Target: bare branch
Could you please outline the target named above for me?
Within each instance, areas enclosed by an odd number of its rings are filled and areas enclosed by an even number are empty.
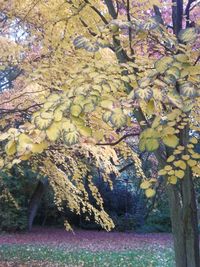
[[[114,142],[110,143],[111,142],[103,143],[98,143],[95,145],[107,146],[105,145],[114,146],[118,144],[122,141],[128,137],[138,136],[140,133],[141,132],[136,132],[134,133],[127,134],[121,137],[121,138]]]

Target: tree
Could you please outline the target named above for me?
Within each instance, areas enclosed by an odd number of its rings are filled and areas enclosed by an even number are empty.
[[[194,178],[200,175],[199,153],[195,151],[195,146],[198,142],[199,120],[199,77],[200,73],[199,58],[199,36],[198,32],[199,22],[199,2],[191,0],[184,4],[182,0],[173,0],[172,4],[165,1],[142,1],[138,4],[127,1],[98,0],[94,1],[85,0],[61,1],[11,1],[1,4],[4,26],[3,38],[14,39],[15,49],[14,61],[23,72],[20,78],[24,85],[34,91],[36,87],[41,88],[42,94],[38,96],[37,105],[31,110],[30,118],[25,118],[28,123],[21,122],[21,126],[1,134],[1,140],[8,140],[2,162],[4,166],[34,157],[41,157],[35,154],[45,151],[50,159],[52,152],[64,145],[70,148],[62,150],[63,155],[72,148],[71,163],[75,157],[80,157],[79,150],[89,159],[91,155],[95,157],[97,166],[109,166],[112,170],[110,156],[105,158],[105,150],[115,156],[118,149],[123,156],[124,147],[134,160],[142,180],[141,186],[149,198],[155,195],[155,178],[145,176],[141,168],[140,160],[129,148],[125,140],[128,136],[136,134],[135,129],[141,131],[139,145],[141,151],[149,151],[155,154],[160,167],[159,175],[164,176],[169,198],[177,267],[199,267],[199,246],[194,185]],[[62,198],[67,196],[62,190],[64,184],[80,197],[80,191],[64,179],[62,170],[58,170],[58,161],[46,160],[41,167],[52,179],[56,193],[62,192]],[[72,162],[73,171],[76,171],[76,164]],[[82,168],[85,162],[78,161]],[[99,162],[98,153],[102,155]],[[97,203],[100,197],[96,194]],[[86,175],[79,173],[78,177]],[[5,52],[4,57],[9,56]],[[106,147],[111,146],[110,150]]]

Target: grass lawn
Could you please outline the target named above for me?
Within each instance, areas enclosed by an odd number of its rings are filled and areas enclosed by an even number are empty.
[[[78,267],[82,266],[87,267],[101,267],[105,266],[116,267],[120,266],[127,267],[174,267],[174,253],[172,247],[171,236],[163,234],[164,235],[155,234],[137,235],[129,233],[109,233],[94,231],[78,231],[75,235],[61,230],[52,229],[48,230],[41,229],[37,229],[31,233],[15,234],[8,234],[0,235],[0,267],[35,267],[39,266],[52,267],[64,267],[62,266]]]
[[[58,266],[84,266],[88,267],[93,266],[122,266],[126,267],[130,266],[137,267],[174,267],[173,255],[173,251],[169,248],[163,249],[158,249],[149,247],[141,250],[139,249],[123,251],[115,252],[117,251],[104,251],[94,252],[83,250],[67,251],[63,249],[46,246],[24,245],[2,245],[0,248],[0,257],[1,261],[7,261],[14,262],[31,264],[31,262],[37,261],[36,265],[40,266],[40,262],[44,264],[44,266],[56,266],[52,264],[54,263]]]

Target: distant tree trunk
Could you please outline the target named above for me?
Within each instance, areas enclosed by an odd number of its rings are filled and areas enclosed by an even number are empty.
[[[43,196],[47,186],[48,182],[48,180],[46,179],[43,181],[39,181],[34,192],[31,197],[29,204],[28,213],[28,230],[31,231],[34,219],[37,213],[37,211],[39,207],[42,197]]]

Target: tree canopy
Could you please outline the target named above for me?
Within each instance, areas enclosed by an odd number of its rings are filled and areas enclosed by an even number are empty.
[[[166,186],[181,183],[189,170],[194,178],[200,176],[199,154],[195,147],[199,140],[200,100],[199,30],[200,24],[199,12],[200,8],[198,1],[176,1],[142,0],[137,3],[133,1],[65,0],[32,1],[9,0],[0,3],[1,29],[0,47],[1,85],[0,123],[1,127],[1,167],[9,168],[27,159],[32,166],[49,176],[55,191],[56,201],[59,207],[65,199],[72,209],[78,212],[88,209],[105,228],[111,229],[113,224],[104,211],[101,198],[91,180],[90,169],[94,165],[103,171],[105,180],[112,186],[109,176],[114,172],[117,176],[120,157],[132,159],[137,169],[137,173],[141,178],[141,186],[145,191],[147,197],[154,196],[158,177],[145,177],[140,160],[127,141],[127,138],[139,139],[139,150],[153,152],[160,167],[159,176],[165,176]],[[97,208],[90,205],[84,186],[85,177],[89,180],[91,190],[97,202]],[[12,88],[8,90],[5,84],[9,83]]]

